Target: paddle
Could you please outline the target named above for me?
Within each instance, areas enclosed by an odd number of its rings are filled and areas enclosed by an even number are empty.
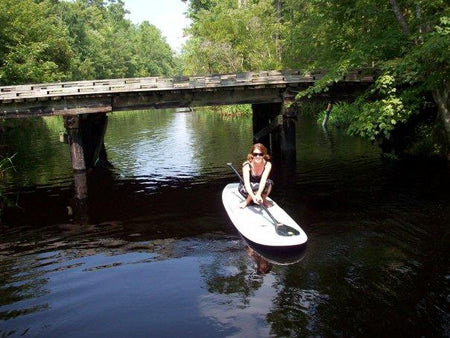
[[[261,206],[263,210],[267,213],[272,220],[274,224],[276,233],[281,236],[289,236],[300,235],[299,231],[294,228],[289,226],[282,223],[277,220],[263,203],[260,203],[259,206]],[[232,163],[227,163],[227,164],[236,174],[242,183],[244,184],[244,182],[241,176],[237,170],[233,167]]]

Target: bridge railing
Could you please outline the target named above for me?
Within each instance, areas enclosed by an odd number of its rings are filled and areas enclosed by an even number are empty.
[[[173,90],[205,89],[205,90],[217,88],[268,85],[273,86],[300,83],[313,83],[322,77],[324,73],[302,73],[296,70],[289,70],[285,71],[270,71],[250,72],[231,74],[221,74],[205,76],[180,76],[171,78],[165,77],[153,77],[95,80],[63,82],[6,86],[0,87],[0,103],[19,102],[23,100],[38,99],[43,100],[61,97],[82,96],[139,92]],[[373,82],[373,76],[367,76],[360,72],[353,72],[344,77],[343,82]]]

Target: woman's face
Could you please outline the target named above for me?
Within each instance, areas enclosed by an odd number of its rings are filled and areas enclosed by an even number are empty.
[[[254,161],[258,163],[263,161],[264,157],[264,152],[260,150],[260,149],[256,147],[252,152],[253,160]]]

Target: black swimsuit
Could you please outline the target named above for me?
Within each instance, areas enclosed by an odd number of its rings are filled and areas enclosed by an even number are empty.
[[[264,165],[264,169],[260,175],[253,175],[252,171],[252,167],[250,163],[249,162],[245,162],[243,166],[248,164],[249,166],[250,164],[250,184],[253,192],[254,192],[258,191],[261,179],[264,172],[266,168],[266,164]],[[239,183],[239,191],[244,197],[248,197],[248,193],[243,183]],[[273,181],[267,178],[266,183],[264,189],[262,193],[263,194],[267,194],[269,187],[273,186]]]
[[[251,169],[250,172],[250,182],[253,183],[260,183],[261,179],[266,167],[265,166],[264,164],[264,168],[260,175],[253,175],[252,168],[250,164],[249,164]]]

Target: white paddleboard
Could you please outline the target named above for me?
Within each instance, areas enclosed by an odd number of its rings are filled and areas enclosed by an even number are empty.
[[[300,234],[291,236],[282,236],[276,233],[274,222],[263,208],[257,205],[250,205],[245,208],[240,208],[240,203],[244,201],[244,197],[238,191],[238,183],[231,183],[226,186],[222,193],[222,200],[225,208],[232,222],[243,237],[250,241],[262,246],[278,248],[290,248],[305,245],[308,239],[306,234],[296,222],[278,205],[272,199],[268,198],[274,205],[268,209],[277,221],[293,228],[297,230]]]

